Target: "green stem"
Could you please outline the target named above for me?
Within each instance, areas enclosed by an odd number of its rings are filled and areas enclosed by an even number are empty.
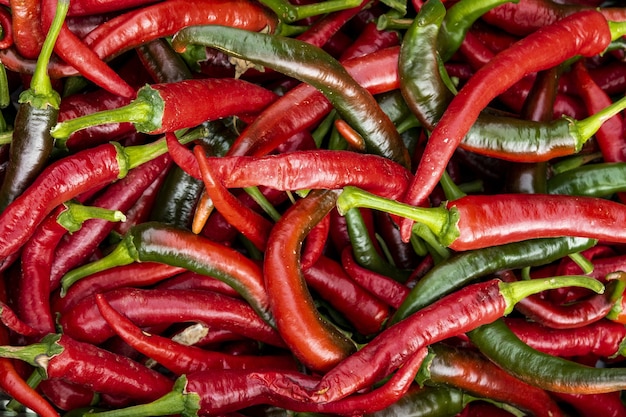
[[[58,109],[60,104],[60,96],[52,87],[51,81],[47,73],[49,61],[69,8],[69,0],[59,0],[57,3],[57,8],[48,33],[43,43],[31,81],[30,88],[20,95],[19,102],[30,102],[36,108],[43,109],[49,106]]]
[[[622,37],[626,35],[626,22],[622,21],[609,21],[608,23],[611,34],[611,39],[615,41]]]
[[[359,6],[361,2],[360,0],[337,0],[321,1],[317,3],[301,5],[293,5],[285,0],[261,0],[261,3],[276,13],[280,20],[285,23],[292,23],[296,21],[311,17],[343,10]]]
[[[177,379],[171,392],[152,402],[119,409],[115,409],[98,412],[89,412],[84,414],[83,417],[142,417],[176,415],[180,414],[183,417],[188,417],[197,416],[200,409],[200,397],[195,393],[189,393],[185,392],[187,380],[184,375]]]
[[[264,211],[272,220],[277,221],[280,219],[281,215],[271,203],[267,199],[256,186],[251,187],[245,187],[244,191],[251,196],[254,200]]]
[[[57,216],[57,222],[70,232],[78,231],[86,220],[93,219],[100,219],[114,222],[125,221],[126,217],[121,211],[117,210],[106,209],[101,207],[89,206],[85,206],[81,204],[70,201],[64,204],[66,209]]]
[[[121,266],[130,264],[136,261],[138,256],[132,242],[128,242],[127,239],[123,239],[109,254],[97,260],[74,269],[66,273],[61,279],[61,296],[64,296],[71,285],[83,278],[95,273],[117,266]]]
[[[445,236],[452,219],[452,212],[444,207],[431,207],[429,208],[413,206],[372,194],[356,187],[346,186],[338,197],[337,204],[337,209],[342,216],[351,208],[362,207],[378,210],[410,219],[417,222],[425,224],[440,240]]]
[[[433,256],[436,264],[440,262],[449,258],[451,254],[449,250],[441,244],[437,238],[434,234],[428,227],[423,224],[418,222],[413,224],[413,234],[419,237],[427,244],[429,253]]]
[[[600,294],[604,293],[604,286],[599,280],[585,276],[572,275],[568,276],[561,276],[542,279],[536,279],[512,282],[513,283],[500,282],[500,292],[505,299],[507,304],[505,315],[509,314],[513,310],[516,303],[529,296],[535,294],[548,290],[572,286],[586,288]]]
[[[592,262],[590,261],[580,253],[576,251],[576,253],[569,254],[568,257],[580,267],[585,275],[590,273],[593,272],[594,266]]]
[[[64,348],[57,343],[61,336],[58,334],[50,334],[42,338],[40,342],[23,346],[0,346],[0,357],[21,360],[35,367],[40,368],[46,372],[47,367],[47,363],[49,359],[63,352]]]
[[[447,200],[456,200],[466,195],[454,182],[446,170],[444,172],[440,180],[440,183],[442,187]]]
[[[383,30],[405,30],[409,28],[413,22],[413,19],[407,18],[397,18],[391,17],[385,14],[383,14],[378,17],[377,22],[377,29],[382,31]]]
[[[8,85],[7,73],[4,64],[0,63],[0,108],[5,108],[11,103],[10,96],[10,89]]]
[[[623,111],[626,107],[626,95],[619,100],[590,116],[585,119],[572,122],[571,130],[577,133],[577,135],[585,141],[592,137],[600,128],[604,122]]]

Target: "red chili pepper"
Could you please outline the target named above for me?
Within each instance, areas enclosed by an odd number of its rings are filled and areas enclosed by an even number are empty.
[[[192,271],[186,271],[159,283],[155,288],[172,290],[181,289],[197,289],[210,291],[236,298],[241,298],[241,295],[234,289],[223,281],[207,275],[203,275]]]
[[[316,224],[311,230],[304,241],[301,258],[301,267],[304,272],[306,270],[310,267],[323,255],[328,238],[331,224],[330,223],[330,215],[327,215]]]
[[[336,193],[332,191],[312,191],[307,197],[299,200],[284,214],[271,231],[264,258],[263,268],[266,288],[270,302],[270,307],[275,320],[277,329],[293,353],[305,366],[316,371],[327,371],[354,351],[354,346],[344,335],[322,318],[315,307],[313,299],[306,285],[300,266],[300,254],[302,242],[312,227],[316,224],[333,208],[336,198]]]
[[[94,298],[98,309],[108,324],[124,341],[141,353],[154,360],[178,376],[189,373],[214,369],[295,369],[295,362],[291,356],[285,355],[231,355],[220,352],[204,350],[194,346],[188,346],[174,341],[168,338],[152,334],[147,334],[126,317],[118,312],[107,300],[106,294],[99,294]]]
[[[595,394],[569,394],[555,392],[551,394],[561,401],[563,401],[572,406],[580,417],[608,416],[621,417],[626,416],[626,407],[621,398],[620,392],[616,392]]]
[[[565,357],[580,357],[590,355],[607,358],[622,354],[624,340],[626,339],[626,327],[622,324],[605,319],[572,329],[554,329],[535,322],[531,322],[523,318],[506,318],[505,321],[508,327],[525,343],[537,350],[551,355]]]
[[[167,323],[171,324],[191,321],[198,322],[224,329],[276,346],[283,347],[284,343],[276,331],[271,327],[243,300],[207,291],[197,290],[168,290],[122,288],[105,293],[107,300],[116,310],[125,315],[137,325],[141,327]],[[59,319],[65,334],[82,341],[99,344],[114,335],[113,329],[106,325],[95,304],[95,296],[84,299]]]
[[[371,21],[366,24],[360,32],[357,38],[351,43],[350,47],[343,51],[339,59],[342,62],[346,62],[351,59],[363,57],[375,52],[395,46],[399,43],[399,37],[397,31],[383,30],[379,30],[375,22]]]
[[[311,395],[316,402],[328,402],[337,400],[368,386],[383,378],[403,363],[409,357],[423,347],[453,336],[464,333],[481,325],[492,322],[511,311],[517,301],[532,293],[536,293],[546,289],[550,285],[563,280],[557,287],[568,285],[563,278],[551,280],[534,280],[509,283],[493,280],[467,286],[418,311],[380,333],[364,347],[344,360],[325,374]],[[580,284],[591,285],[602,287],[596,280],[581,278]],[[524,294],[509,291],[510,286],[520,286]]]
[[[19,53],[26,58],[35,60],[38,56],[44,41],[45,35],[42,30],[40,22],[41,14],[41,5],[39,1],[31,0],[10,0],[10,8],[12,19],[12,33],[16,48]],[[7,26],[3,26],[3,33]]]
[[[62,410],[68,411],[89,406],[95,405],[99,397],[94,391],[84,386],[68,382],[57,378],[45,379],[40,382],[37,389],[57,407]]]
[[[514,84],[526,74],[554,66],[575,55],[592,56],[603,52],[611,41],[611,33],[606,19],[597,11],[588,11],[574,14],[550,26],[543,28],[521,40],[513,46],[497,55],[490,63],[481,68],[461,89],[448,106],[430,137],[413,181],[404,198],[405,202],[417,206],[423,204],[437,184],[450,158],[482,110],[499,94]],[[403,220],[401,227],[403,240],[408,242],[411,232],[412,220]],[[526,59],[530,55],[534,59]]]
[[[313,265],[302,272],[307,284],[323,299],[327,301],[343,315],[355,328],[358,332],[364,335],[373,335],[381,330],[390,313],[387,305],[376,298],[349,277],[344,271],[341,264],[325,256],[321,256]]]

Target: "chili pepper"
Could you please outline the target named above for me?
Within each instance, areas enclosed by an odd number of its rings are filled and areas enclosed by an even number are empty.
[[[623,178],[626,166],[624,162],[604,163],[588,164],[556,174],[548,180],[548,192],[551,194],[560,194],[584,196],[599,197],[606,197],[618,192],[625,191],[624,182]]]
[[[56,245],[55,254],[49,272],[49,279],[51,288],[56,289],[60,283],[60,279],[65,273],[81,264],[93,254],[102,242],[114,228],[115,223],[104,220],[95,220],[87,223],[81,228],[65,238]],[[169,155],[165,154],[153,159],[130,171],[126,177],[110,185],[89,203],[94,206],[111,210],[117,210],[125,214],[141,195],[163,171],[167,170],[171,162]]]
[[[70,383],[57,378],[51,379],[44,379],[39,383],[38,388],[44,396],[50,400],[59,409],[67,411],[94,405],[99,401],[99,395],[95,393],[90,389],[78,384]]]
[[[403,363],[412,353],[423,347],[494,321],[511,311],[517,301],[528,295],[554,287],[573,285],[602,289],[602,284],[595,280],[580,277],[575,279],[561,277],[556,279],[523,281],[512,283],[504,283],[498,280],[492,280],[467,286],[441,299],[381,332],[364,347],[344,360],[323,376],[312,395],[316,402],[333,401],[344,397],[381,379]]]
[[[356,282],[388,305],[396,309],[400,306],[402,302],[409,293],[410,289],[404,285],[384,275],[362,267],[356,262],[352,254],[352,250],[350,246],[345,246],[341,253],[341,263],[347,274]]]
[[[376,194],[384,195],[393,198],[399,196],[406,187],[411,173],[398,164],[385,158],[370,154],[360,154],[348,151],[336,151],[318,150],[316,151],[299,151],[282,154],[269,155],[262,157],[232,156],[228,157],[208,157],[209,162],[217,173],[218,177],[227,188],[242,188],[252,186],[265,186],[279,190],[328,189],[336,189],[346,184],[355,184]],[[192,153],[177,142],[172,134],[166,134],[170,154],[176,163],[195,178],[201,178],[198,166]],[[354,166],[368,166],[368,172],[359,172],[354,170]],[[301,175],[315,171],[324,172],[324,176]]]
[[[604,319],[572,329],[557,329],[545,326],[536,322],[531,322],[523,318],[506,318],[505,323],[512,332],[526,344],[537,350],[553,356],[569,357],[584,356],[591,354],[606,358],[622,355],[624,338],[626,337],[626,327],[622,324]]]
[[[328,238],[331,225],[330,220],[330,215],[327,215],[319,221],[311,230],[308,234],[303,244],[301,259],[301,267],[303,271],[314,265],[316,261],[322,257],[325,249]]]
[[[52,136],[61,142],[75,131],[104,123],[131,122],[139,132],[153,134],[158,134],[196,126],[207,120],[214,120],[240,113],[256,112],[264,108],[276,98],[275,94],[263,88],[242,80],[234,79],[207,79],[182,80],[178,82],[147,85],[138,90],[136,99],[126,106],[116,109],[107,110],[58,123],[51,131]],[[195,104],[199,101],[205,104],[199,107]]]
[[[190,228],[194,212],[200,193],[203,188],[202,181],[189,175],[176,165],[171,168],[165,181],[160,188],[157,197],[157,202],[153,207],[150,217],[151,220],[158,221],[182,228]]]
[[[389,30],[379,30],[375,22],[372,21],[365,24],[365,25],[360,31],[359,35],[349,47],[343,51],[339,58],[340,63],[349,60],[365,56],[376,51],[378,51],[398,45],[400,39],[399,38],[398,32]]]
[[[355,187],[346,187],[338,199],[338,208],[342,213],[353,207],[365,207],[378,209],[400,216],[406,216],[417,222],[423,222],[436,234],[444,245],[456,251],[471,250],[536,238],[567,236],[577,236],[618,243],[624,239],[612,225],[619,224],[626,213],[622,204],[598,198],[561,195],[526,194],[471,195],[449,202],[446,207],[430,208],[410,206],[364,192]],[[454,213],[452,223],[453,236],[441,232],[441,224],[450,225],[448,221],[450,213]],[[517,211],[520,215],[513,215]],[[577,219],[576,223],[570,220]]]
[[[39,2],[24,0],[13,0],[9,1],[12,19],[12,31],[15,44],[18,52],[23,56],[29,59],[36,59],[41,51],[45,36],[41,29],[40,20],[41,11]]]
[[[355,7],[345,9],[325,15],[319,19],[304,32],[296,37],[297,39],[318,47],[323,47],[331,37],[339,31],[345,24],[362,10],[369,4],[368,1],[361,1],[361,3]]]
[[[169,391],[172,386],[172,381],[163,375],[125,357],[107,351],[90,344],[77,341],[66,335],[51,334],[43,338],[40,342],[25,346],[3,346],[0,350],[0,356],[10,358],[19,359],[43,370],[47,378],[59,378],[88,387],[98,392],[128,396],[137,400],[148,401],[155,399]]]
[[[122,212],[92,207],[87,207],[69,202],[61,206],[50,215],[47,220],[41,223],[34,234],[25,245],[21,254],[21,276],[19,282],[19,291],[17,295],[17,304],[20,317],[27,323],[43,335],[55,332],[54,318],[50,308],[50,294],[51,290],[50,273],[52,262],[57,244],[68,231],[73,232],[77,231],[86,220],[98,218],[108,222],[114,222],[124,220],[124,216]]]
[[[207,325],[228,330],[276,346],[283,347],[284,343],[276,331],[260,318],[248,304],[243,300],[204,290],[168,290],[120,288],[105,293],[108,301],[116,310],[125,315],[138,326],[142,327],[155,325],[181,323],[189,321],[206,323]],[[65,333],[81,341],[93,343],[101,343],[114,335],[113,329],[106,325],[94,302],[95,295],[81,301],[73,308],[62,316],[59,321]]]
[[[49,131],[56,122],[59,110],[60,98],[57,92],[53,89],[50,79],[47,74],[47,65],[69,6],[68,1],[60,1],[54,21],[44,42],[29,89],[20,94],[18,111],[11,141],[9,161],[0,190],[0,210],[4,210],[8,204],[24,191],[41,171],[47,162],[48,157],[54,145],[54,141],[50,135]]]
[[[377,227],[376,231],[380,236],[388,249],[387,250],[390,254],[394,264],[400,269],[413,270],[416,266],[419,260],[415,256],[416,252],[412,244],[408,244],[402,241],[399,231],[391,216],[380,212],[373,212]]]
[[[460,414],[468,403],[476,399],[465,392],[449,387],[438,386],[440,387],[423,386],[425,387],[413,387],[401,398],[395,403],[383,410],[367,415],[369,417],[381,417],[397,415],[410,415],[416,417],[454,417]]]
[[[155,284],[184,271],[184,268],[169,266],[169,265],[152,262],[142,262],[111,268],[101,272],[95,273],[75,283],[67,292],[63,297],[53,295],[52,306],[53,311],[62,314],[74,307],[81,300],[97,293],[108,291],[123,287],[145,287]]]
[[[97,294],[95,299],[98,309],[107,323],[122,339],[140,352],[159,363],[177,375],[212,369],[295,369],[295,363],[290,356],[282,355],[230,355],[214,351],[208,351],[197,347],[184,345],[158,335],[146,334],[130,320],[114,309],[103,294]]]
[[[66,291],[73,283],[86,276],[116,266],[128,264],[138,261],[142,262],[151,261],[179,267],[215,277],[229,284],[243,296],[263,319],[272,324],[273,319],[269,311],[269,303],[260,267],[253,261],[234,249],[214,242],[185,230],[154,222],[147,222],[134,226],[116,248],[107,256],[68,272],[62,279],[62,288]]]
[[[300,254],[302,243],[311,228],[321,220],[334,206],[336,199],[336,191],[312,191],[307,197],[299,200],[285,213],[272,229],[265,253],[263,267],[266,288],[272,314],[276,322],[277,329],[293,353],[304,365],[313,370],[320,371],[328,370],[353,352],[354,347],[350,340],[320,316],[314,305],[312,297],[305,284],[300,265]]]
[[[307,284],[313,290],[334,307],[354,326],[357,331],[363,335],[372,335],[380,331],[389,315],[389,310],[386,304],[374,297],[351,279],[344,271],[341,264],[325,256],[321,256],[313,265],[303,271],[303,276]]]
[[[157,39],[144,43],[136,49],[139,59],[150,75],[154,82],[174,82],[192,78],[193,76],[190,70],[180,55],[175,53],[169,44],[165,39]]]
[[[480,69],[463,87],[450,103],[431,135],[413,181],[403,201],[413,205],[421,205],[436,185],[452,154],[478,116],[480,112],[495,96],[504,91],[527,73],[551,67],[575,55],[592,56],[602,52],[608,45],[611,40],[611,33],[607,21],[600,13],[590,11],[577,13],[522,39],[513,46],[497,55],[490,63]],[[403,220],[401,228],[403,240],[408,241],[411,232],[412,220]],[[535,59],[519,59],[532,53]],[[498,81],[492,82],[491,76]],[[541,54],[542,50],[550,53]],[[506,71],[506,79],[502,73]]]
[[[191,271],[185,271],[158,284],[155,288],[172,290],[173,289],[198,289],[210,291],[237,298],[241,298],[241,296],[230,286],[222,281],[212,277]]]
[[[341,64],[321,49],[294,39],[244,31],[239,29],[214,25],[198,27],[188,27],[178,32],[172,40],[174,49],[182,52],[189,43],[213,47],[240,58],[268,67],[312,85],[324,94],[341,116],[345,120],[364,138],[369,151],[386,157],[406,167],[410,166],[408,152],[393,124],[384,112],[380,109],[371,93],[359,85],[349,74]]]
[[[550,397],[546,391],[525,383],[508,374],[479,353],[475,351],[447,346],[442,343],[436,343],[429,347],[429,353],[416,379],[420,384],[429,383],[450,385],[455,388],[463,390],[471,395],[508,404],[531,413],[535,416],[559,416],[563,415],[555,401]]]
[[[227,221],[241,232],[258,250],[265,251],[268,237],[273,226],[272,222],[244,205],[232,194],[228,190],[216,177],[215,173],[210,165],[202,147],[196,145],[194,152],[200,168],[205,186],[205,190],[216,208],[224,217]]]
[[[506,325],[504,321],[498,320],[492,323],[480,327],[468,333],[469,338],[480,350],[487,357],[509,373],[528,383],[550,391],[578,394],[612,392],[622,390],[624,385],[624,370],[620,368],[595,368],[586,366],[558,357],[542,353],[533,349],[521,341]]]
[[[95,0],[97,1],[89,0],[80,0],[76,1],[73,1],[69,11],[69,16],[88,16],[108,13],[113,12],[119,12],[124,10],[146,5],[152,1],[148,0],[132,0],[128,1],[112,0]]]
[[[619,392],[610,392],[612,393],[590,394],[576,394],[554,393],[552,395],[572,406],[581,417],[589,417],[599,415],[613,416],[618,417],[626,415],[626,408],[621,400],[621,396]]]
[[[549,264],[571,253],[586,249],[595,244],[594,240],[582,238],[563,237],[534,239],[501,245],[496,245],[457,254],[447,260],[437,264],[424,275],[411,290],[397,310],[390,323],[397,322],[420,310],[445,295],[479,278],[484,277],[505,269],[512,269]]]
[[[2,9],[2,12],[0,12],[0,26],[2,29],[2,38],[0,41],[0,49],[10,48],[14,45],[14,41],[12,25],[12,16],[7,9]]]

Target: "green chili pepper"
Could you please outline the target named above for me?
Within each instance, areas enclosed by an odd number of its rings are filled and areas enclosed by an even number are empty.
[[[613,163],[600,163],[585,165],[557,174],[548,180],[548,193],[553,194],[562,194],[597,197],[605,197],[618,192],[622,192],[626,191],[626,163],[620,162]]]
[[[388,116],[383,112],[373,96],[350,76],[342,65],[322,49],[296,39],[254,32],[216,25],[188,27],[181,30],[174,36],[172,43],[175,49],[180,52],[184,51],[187,44],[199,44],[217,49],[237,58],[270,68],[309,84],[321,91],[337,110],[342,119],[349,123],[363,138],[368,152],[382,155],[399,163],[406,167],[410,166],[409,154],[395,126]]]
[[[427,386],[419,389],[412,389],[399,400],[391,406],[385,409],[372,414],[368,414],[367,417],[390,417],[399,416],[424,417],[452,417],[458,415],[465,407],[470,402],[476,400],[476,398],[459,390],[449,387],[442,386],[436,387]]]

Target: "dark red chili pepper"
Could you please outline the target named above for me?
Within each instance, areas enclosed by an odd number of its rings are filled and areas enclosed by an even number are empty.
[[[375,22],[372,21],[365,24],[358,36],[347,49],[344,50],[339,58],[340,62],[345,62],[348,60],[365,56],[377,51],[396,46],[399,42],[399,37],[398,32],[389,30],[379,30]]]
[[[163,395],[171,389],[173,383],[169,378],[159,373],[125,357],[109,352],[94,345],[77,341],[66,335],[50,334],[37,343],[25,346],[4,346],[0,348],[0,356],[10,358],[19,359],[43,370],[47,378],[58,378],[88,387],[98,392],[131,397],[139,401],[150,401]]]
[[[194,346],[189,346],[173,341],[168,338],[152,334],[147,334],[138,327],[130,320],[115,309],[107,300],[106,294],[97,294],[95,299],[98,309],[107,323],[124,341],[143,354],[159,363],[178,376],[195,372],[214,369],[295,369],[295,362],[292,357],[285,355],[231,355],[220,352],[204,350]]]
[[[128,97],[133,97],[135,93],[134,89],[127,84],[117,73],[106,64],[89,48],[69,30],[68,26],[64,23],[59,34],[54,50],[64,61],[73,66],[84,76],[103,88],[114,93]],[[46,0],[41,2],[41,20],[44,31],[48,30],[53,20],[56,8],[56,0]]]
[[[335,12],[327,15],[319,19],[304,32],[296,37],[297,39],[319,47],[323,47],[329,39],[341,29],[345,24],[362,10],[369,4],[368,1],[362,1],[359,6]]]
[[[303,271],[307,270],[310,267],[322,256],[323,256],[330,230],[331,224],[330,214],[322,219],[314,226],[308,234],[303,244],[301,259],[301,267]]]
[[[21,319],[6,303],[0,302],[0,323],[8,329],[15,333],[23,336],[32,337],[40,336],[40,332],[36,329],[25,322],[21,320]]]
[[[119,12],[124,10],[146,5],[153,2],[153,0],[74,0],[71,5],[69,13],[70,16],[86,16],[97,15],[112,12]]]
[[[239,79],[218,79],[209,78],[205,79],[182,80],[178,82],[147,85],[138,90],[136,99],[126,106],[116,109],[107,110],[58,123],[51,131],[52,136],[59,140],[67,139],[74,132],[88,127],[106,123],[131,122],[139,132],[153,134],[172,132],[180,129],[194,127],[208,120],[214,120],[242,113],[258,112],[276,99],[276,95],[269,90]],[[203,106],[197,106],[197,102],[202,102]]]
[[[108,301],[116,310],[125,315],[137,325],[141,327],[164,324],[180,323],[189,321],[206,323],[207,325],[228,330],[276,346],[283,347],[284,343],[276,331],[260,318],[252,308],[243,300],[203,290],[168,290],[121,288],[105,293]],[[65,333],[76,339],[91,343],[101,343],[115,334],[113,330],[107,326],[94,301],[95,295],[82,300],[59,319]]]
[[[502,402],[531,413],[534,416],[554,417],[563,415],[557,403],[543,390],[523,382],[504,371],[478,352],[465,348],[457,348],[440,343],[436,343],[429,347],[429,353],[416,379],[421,385],[425,383],[445,384],[464,391],[477,397]]]
[[[2,30],[2,37],[0,40],[0,49],[4,50],[5,49],[13,47],[14,43],[12,24],[12,15],[8,10],[3,8],[0,12],[0,27]]]
[[[622,401],[620,392],[610,392],[612,393],[589,394],[578,394],[552,393],[551,395],[564,402],[572,406],[580,417],[592,417],[601,415],[605,416],[622,417],[626,416],[626,407]]]
[[[268,237],[273,226],[272,222],[258,213],[247,207],[231,193],[229,191],[216,176],[213,167],[209,164],[205,152],[201,146],[198,145],[194,147],[194,151],[202,176],[206,192],[215,207],[227,221],[242,233],[258,250],[265,251]]]
[[[593,286],[601,290],[603,285],[592,279],[583,278],[571,280],[567,277],[549,280],[534,280],[509,283],[493,280],[467,286],[441,299],[381,332],[364,347],[344,360],[324,375],[311,395],[316,402],[327,402],[337,400],[368,386],[389,374],[420,348],[452,336],[464,333],[486,323],[490,323],[511,311],[517,301],[528,295],[542,291],[551,286],[558,287],[570,285]]]
[[[115,227],[115,223],[105,220],[94,220],[89,222],[72,234],[67,236],[56,246],[55,253],[49,274],[49,279],[52,290],[58,288],[61,278],[65,273],[83,263],[92,255]],[[104,189],[97,197],[90,201],[90,205],[110,210],[115,210],[126,213],[147,188],[151,185],[156,178],[169,168],[171,161],[168,154],[164,154],[153,159],[130,171],[127,176]]]
[[[313,299],[305,283],[300,264],[300,253],[302,244],[310,229],[322,219],[334,206],[337,194],[333,191],[320,191],[314,190],[305,198],[299,200],[284,214],[271,231],[265,253],[263,267],[265,282],[271,310],[279,332],[295,356],[307,367],[316,371],[327,371],[354,352],[354,344],[323,318],[315,307]]]
[[[235,28],[213,25],[186,27],[178,32],[173,39],[173,47],[181,53],[189,43],[213,47],[236,57],[268,67],[312,85],[322,93],[348,123],[363,137],[369,152],[384,156],[406,167],[410,166],[408,152],[397,130],[387,115],[380,109],[371,93],[357,82],[347,71],[345,67],[321,49],[294,39],[247,31]]]
[[[62,279],[62,286],[65,291],[76,281],[93,273],[121,265],[130,264],[136,261],[145,262],[157,262],[184,268],[220,279],[227,283],[240,293],[261,317],[269,323],[273,322],[266,290],[264,284],[261,268],[258,264],[235,249],[209,240],[189,231],[154,222],[147,222],[134,226],[112,252],[100,259],[68,272]]]
[[[626,327],[622,324],[605,319],[572,329],[554,329],[535,322],[531,322],[523,318],[506,318],[505,322],[511,331],[525,343],[537,350],[554,356],[571,357],[594,355],[605,358],[623,354],[624,344],[626,337]]]
[[[30,88],[20,94],[18,111],[14,123],[14,128],[10,146],[9,161],[0,188],[0,212],[30,185],[48,162],[48,158],[54,146],[54,141],[50,134],[50,129],[56,124],[61,99],[59,95],[53,88],[47,72],[47,66],[59,33],[60,28],[64,21],[70,1],[62,1],[58,3],[57,12],[42,47],[33,76],[30,82]]]
[[[16,49],[24,57],[30,59],[36,59],[41,51],[45,36],[42,30],[40,22],[41,12],[40,2],[33,0],[13,0],[9,1],[12,19],[12,31]]]
[[[349,246],[345,246],[341,253],[341,262],[346,272],[354,281],[391,307],[397,309],[411,290],[404,285],[389,277],[360,266],[354,259],[352,253],[352,248]]]
[[[311,267],[303,270],[303,275],[307,284],[323,299],[327,301],[341,313],[355,328],[358,332],[364,335],[372,335],[380,331],[389,316],[389,309],[386,304],[377,299],[349,277],[344,271],[341,264],[325,256],[321,256]]]
[[[191,271],[186,271],[159,283],[154,288],[174,290],[175,289],[198,289],[211,291],[232,297],[239,298],[241,297],[239,293],[226,283],[213,277],[201,274]]]
[[[56,378],[45,379],[40,382],[37,389],[57,407],[62,410],[68,411],[76,409],[95,405],[99,401],[99,396],[92,390],[81,385],[70,383],[64,380]]]
[[[541,29],[518,42],[513,46],[497,55],[490,63],[481,68],[463,87],[450,103],[428,140],[425,151],[414,178],[413,182],[403,200],[412,205],[422,205],[437,184],[442,173],[455,150],[482,110],[493,98],[530,72],[548,68],[576,55],[592,56],[603,52],[611,41],[611,33],[606,19],[597,11],[587,11],[574,14],[552,25]],[[413,221],[407,219],[402,222],[401,229],[404,242],[409,240]],[[534,59],[521,58],[532,55]]]

